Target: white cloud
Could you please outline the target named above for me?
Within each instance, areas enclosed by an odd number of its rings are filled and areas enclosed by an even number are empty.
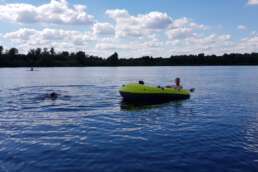
[[[184,39],[190,37],[192,37],[196,34],[194,34],[192,29],[190,28],[178,28],[174,29],[167,31],[167,35],[169,39]]]
[[[112,24],[108,23],[95,23],[93,27],[93,31],[94,35],[102,35],[100,36],[107,35],[113,35],[115,32],[114,26]]]
[[[131,44],[126,44],[112,43],[113,44],[107,43],[98,43],[97,45],[96,43],[96,47],[97,49],[106,50],[113,50],[113,51],[125,49],[126,50],[132,50],[135,48],[129,45]]]
[[[68,1],[66,0],[51,0],[49,3],[40,5],[41,6],[35,6],[30,4],[22,3],[16,3],[10,4],[0,5],[0,20],[5,21],[11,22],[26,23],[33,23],[37,22],[42,23],[65,24],[74,24],[79,25],[84,24],[82,25],[92,24],[94,21],[94,17],[91,15],[87,14],[86,10],[86,6],[82,5],[69,5]]]
[[[212,29],[208,29],[208,26],[196,22],[189,18],[185,17],[174,19],[166,13],[155,11],[143,14],[130,15],[128,11],[124,9],[118,9],[106,10],[106,15],[111,18],[112,22],[94,20],[93,16],[88,15],[86,11],[86,6],[82,5],[69,5],[68,0],[52,0],[48,3],[38,6],[22,3],[0,5],[0,20],[22,23],[33,23],[38,22],[43,24],[46,28],[42,29],[30,28],[21,28],[16,31],[7,33],[0,33],[0,41],[6,43],[11,46],[19,48],[23,53],[32,48],[41,47],[54,47],[58,50],[74,51],[81,50],[86,50],[86,53],[93,53],[104,57],[116,51],[123,57],[137,57],[145,55],[156,56],[169,56],[172,54],[196,54],[200,53],[213,54],[219,54],[235,52],[249,52],[258,51],[258,36],[256,32],[249,36],[238,41],[233,41],[230,34],[221,34],[211,33]],[[64,28],[70,28],[59,24],[70,24],[83,25],[92,24],[88,31],[70,30]],[[237,28],[241,30],[246,30],[247,26],[239,25]],[[57,25],[48,25],[50,22]],[[24,27],[24,25],[17,25],[20,27]],[[47,28],[50,26],[55,28]]]
[[[209,45],[213,45],[218,44],[216,45],[223,43],[224,46],[225,44],[226,43],[231,40],[231,35],[227,34],[222,35],[212,34],[211,34],[207,36],[199,36],[190,38],[187,40],[191,43],[189,44],[202,45],[200,46]]]
[[[232,49],[232,52],[246,53],[249,52],[249,53],[254,52],[258,52],[258,34],[254,34],[256,35],[251,35],[248,37],[241,39],[241,41],[235,45],[234,49]]]
[[[166,32],[166,36],[167,35],[169,39],[177,40],[181,40],[189,38],[196,37],[197,35],[196,31],[199,30],[206,30],[207,28],[208,27],[202,24],[198,24],[194,22],[191,19],[184,17],[183,18],[175,19],[171,25],[169,27]]]
[[[93,41],[93,37],[90,33],[86,32],[74,31],[58,29],[52,29],[46,28],[42,30],[38,30],[25,28],[23,28],[13,32],[7,33],[3,35],[4,38],[10,42],[16,43],[17,44],[22,47],[22,49],[26,51],[29,49],[37,47],[42,47],[40,48],[47,47],[56,46],[62,49],[66,49],[66,47],[62,47],[62,45],[66,45],[71,48],[72,47],[79,47],[81,48],[87,45],[88,45],[89,42]]]
[[[227,48],[232,47],[233,43],[231,39],[231,36],[227,34],[221,35],[214,34],[204,35],[200,35],[196,34],[196,35],[192,37],[188,37],[184,39],[178,39],[170,40],[166,42],[167,45],[166,49],[169,50],[169,54],[197,54],[201,53],[210,54],[222,54],[226,52],[227,52],[225,48]]]
[[[107,9],[106,14],[116,22],[116,34],[118,37],[122,37],[133,36],[138,37],[153,33],[154,32],[165,29],[172,23],[172,19],[167,13],[163,13],[155,11],[145,14],[140,14],[136,16],[133,16],[129,15],[128,11],[124,9],[114,9],[112,10],[108,10]]]
[[[169,28],[166,33],[169,39],[175,39],[173,40],[180,39],[178,40],[194,37],[198,34],[194,32],[197,30],[206,30],[207,28],[206,26],[202,24],[198,24],[185,17],[174,20],[173,22],[169,27]]]
[[[98,49],[109,50],[111,49],[116,50],[114,49],[123,50],[129,50],[134,51],[133,54],[136,51],[141,51],[159,48],[163,45],[163,42],[155,37],[155,35],[150,35],[152,36],[146,37],[145,39],[139,40],[141,39],[136,39],[132,41],[129,41],[129,42],[123,39],[115,39],[117,38],[111,39],[113,38],[106,39],[102,39],[102,40],[97,42],[96,47]]]
[[[163,29],[167,28],[172,21],[172,19],[167,13],[163,13],[154,11],[144,15],[140,16],[138,16],[138,20],[144,23],[142,23],[145,28],[150,29]]]
[[[199,29],[206,30],[207,28],[208,27],[202,24],[198,24],[194,22],[190,19],[185,17],[182,18],[181,18],[174,20],[175,21],[171,24],[170,28],[176,28],[189,27],[193,29]]]
[[[251,5],[258,5],[258,0],[248,0],[248,4]]]
[[[244,31],[242,30],[247,30],[247,27],[244,25],[239,25],[238,24],[237,29]]]
[[[188,18],[184,17],[183,18],[177,19],[174,21],[172,27],[179,28],[177,27],[182,27],[190,23],[190,20]]]
[[[196,23],[192,22],[188,25],[192,28],[195,29],[199,29],[204,30],[208,29],[208,27],[202,24],[198,24]]]
[[[42,30],[23,28],[13,32],[7,33],[2,36],[5,42],[7,42],[18,45],[17,48],[23,52],[27,52],[29,49],[39,47],[54,47],[58,50],[73,51],[83,50],[89,53],[106,57],[108,55],[116,51],[123,57],[137,57],[145,55],[156,56],[162,56],[167,57],[173,54],[196,54],[201,53],[210,54],[239,53],[243,53],[258,52],[258,34],[253,34],[239,41],[234,42],[229,34],[206,34],[200,33],[200,34],[189,32],[190,34],[187,36],[182,37],[177,35],[172,39],[161,39],[158,34],[154,34],[146,36],[141,39],[134,39],[130,40],[122,38],[117,38],[113,36],[102,38],[95,38],[94,33],[78,31],[46,28]]]
[[[134,57],[147,56],[145,55],[152,56],[160,56],[160,51],[163,50],[163,42],[161,41],[155,40],[157,41],[151,40],[136,40],[128,42],[125,41],[120,39],[114,39],[112,40],[106,40],[102,42],[98,42],[96,45],[95,49],[99,51],[97,52],[109,52],[109,54],[115,51],[120,53],[119,54],[123,57]]]
[[[112,18],[116,19],[121,18],[126,18],[130,17],[128,11],[124,9],[108,9],[110,10],[106,10],[106,14]]]

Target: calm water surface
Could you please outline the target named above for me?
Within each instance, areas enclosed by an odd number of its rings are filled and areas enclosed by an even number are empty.
[[[251,171],[258,172],[258,67],[131,67],[117,68],[40,68],[35,71],[31,72],[24,68],[10,69],[0,69],[0,172],[27,171],[92,171],[96,172],[113,171],[209,171]],[[119,86],[125,83],[143,80],[152,84],[165,85],[172,81],[177,76],[181,77],[185,88],[197,88],[190,100],[169,103],[160,105],[137,107],[123,104],[118,93]],[[53,91],[59,93],[60,97],[55,101],[45,99],[46,94]]]

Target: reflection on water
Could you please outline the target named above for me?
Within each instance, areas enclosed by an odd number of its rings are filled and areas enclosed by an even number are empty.
[[[180,107],[182,105],[183,101],[188,101],[186,100],[175,101],[163,102],[134,102],[136,103],[128,102],[123,100],[120,102],[120,106],[121,110],[129,111],[133,111],[144,110],[154,108],[161,108],[167,106],[174,106],[175,108],[176,109]]]
[[[138,67],[134,68],[42,68],[35,72],[29,72],[24,69],[0,69],[0,171],[122,171],[258,171],[258,132],[257,128],[258,124],[257,116],[258,108],[258,78],[252,74],[258,72],[258,67]],[[119,86],[125,83],[141,80],[157,85],[165,85],[177,76],[181,77],[185,88],[197,88],[191,99],[160,104],[131,104],[123,102],[118,92]],[[59,95],[55,100],[47,98],[53,91]],[[248,79],[248,83],[242,81]]]

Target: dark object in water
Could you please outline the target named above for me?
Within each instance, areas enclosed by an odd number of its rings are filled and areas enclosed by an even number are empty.
[[[48,98],[52,100],[56,100],[58,98],[58,94],[54,92],[52,92],[52,93],[48,95]]]
[[[189,91],[193,93],[195,90],[195,88],[191,88]]]
[[[32,67],[31,66],[30,71],[34,71],[34,68]]]
[[[138,82],[139,84],[144,85],[144,80],[143,82],[142,80]]]

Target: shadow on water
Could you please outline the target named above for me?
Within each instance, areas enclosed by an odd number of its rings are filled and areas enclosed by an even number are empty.
[[[160,108],[164,107],[169,106],[181,107],[183,102],[183,100],[174,101],[158,102],[129,102],[122,100],[120,103],[120,109],[123,111],[138,111],[143,110],[156,108]]]

